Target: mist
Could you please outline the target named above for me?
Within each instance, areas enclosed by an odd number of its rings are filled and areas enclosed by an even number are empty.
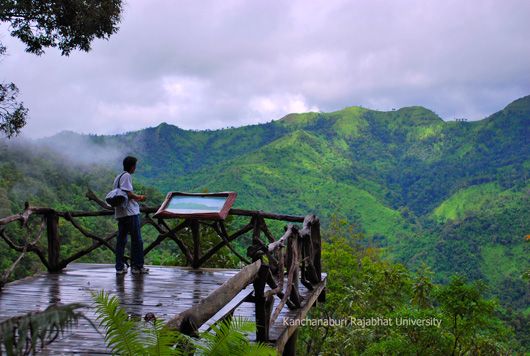
[[[68,131],[64,131],[51,137],[35,140],[25,141],[31,143],[33,148],[39,150],[43,149],[49,151],[65,161],[64,163],[71,165],[89,166],[98,165],[109,168],[119,167],[123,158],[126,154],[126,150],[122,147],[118,147],[106,141],[104,137],[89,135],[83,135]]]

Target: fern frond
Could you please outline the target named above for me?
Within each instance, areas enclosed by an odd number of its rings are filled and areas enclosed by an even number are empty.
[[[202,333],[201,338],[202,340],[197,344],[197,348],[200,353],[204,355],[224,355],[232,353],[239,354],[238,346],[245,341],[245,336],[236,330],[236,323],[226,320],[218,324],[212,326],[211,332]],[[237,324],[241,324],[238,321]]]
[[[245,352],[246,355],[261,356],[273,356],[277,355],[277,350],[274,348],[270,346],[263,343],[249,343]]]
[[[200,355],[219,356],[230,354],[235,356],[242,355],[253,355],[256,351],[260,355],[276,355],[275,349],[262,344],[255,345],[250,343],[248,339],[248,334],[255,331],[255,323],[242,318],[233,318],[230,320],[226,320],[212,327],[212,331],[201,334],[201,339],[196,342],[197,351]]]
[[[92,295],[96,305],[97,320],[99,321],[99,325],[103,327],[106,333],[105,337],[105,341],[108,347],[112,350],[113,354],[136,356],[146,354],[140,339],[140,335],[135,323],[129,319],[127,313],[120,306],[119,300],[116,296],[112,296],[104,291],[101,291]]]
[[[8,355],[35,353],[38,345],[42,349],[47,345],[54,341],[57,337],[74,324],[78,322],[79,319],[83,318],[89,321],[82,312],[76,310],[86,306],[78,303],[64,305],[54,305],[50,306],[43,311],[29,313],[25,315],[11,318],[0,323],[0,341],[3,345]]]
[[[180,346],[186,343],[187,341],[183,335],[176,331],[171,330],[165,327],[165,323],[161,319],[156,319],[151,322],[149,322],[150,326],[144,330],[145,336],[145,343],[147,347],[146,351],[149,355],[158,356],[167,356],[172,355],[179,356],[185,354],[176,346]]]

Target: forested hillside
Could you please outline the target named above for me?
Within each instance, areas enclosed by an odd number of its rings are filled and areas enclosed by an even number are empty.
[[[159,188],[164,193],[169,190],[192,191],[238,191],[238,207],[304,214],[312,211],[328,220],[333,216],[351,221],[366,237],[366,244],[384,247],[387,255],[415,269],[425,260],[436,273],[436,280],[444,281],[452,273],[462,273],[473,279],[485,279],[492,287],[492,291],[508,304],[519,307],[529,306],[528,288],[520,278],[521,273],[529,268],[528,247],[523,238],[530,232],[529,186],[530,158],[530,95],[515,101],[502,110],[480,121],[466,122],[444,121],[431,111],[422,107],[411,107],[385,112],[353,107],[330,113],[291,114],[279,120],[265,124],[211,131],[190,131],[166,124],[117,136],[83,136],[66,132],[42,142],[64,150],[76,146],[79,140],[93,144],[102,152],[132,154],[141,158],[138,174],[145,184]],[[102,156],[102,162],[119,167],[119,158],[113,163]]]
[[[21,212],[24,201],[65,210],[78,210],[90,207],[84,195],[88,186],[102,194],[107,190],[114,174],[120,170],[121,158],[128,153],[140,158],[136,179],[143,183],[137,186],[152,197],[150,204],[159,203],[166,191],[238,191],[236,206],[277,212],[303,214],[314,212],[321,217],[327,230],[331,221],[346,221],[351,224],[359,246],[380,248],[385,259],[403,263],[413,271],[425,269],[424,262],[433,272],[433,283],[448,283],[454,274],[461,274],[472,280],[483,280],[488,287],[483,290],[484,295],[498,297],[521,336],[530,316],[529,281],[521,277],[529,268],[529,243],[524,240],[530,232],[530,96],[516,101],[486,119],[474,122],[445,122],[433,112],[421,107],[410,107],[388,112],[352,107],[332,113],[293,114],[265,124],[211,131],[192,131],[165,124],[139,131],[113,136],[88,136],[67,132],[32,143],[0,143],[0,216]],[[156,256],[156,263],[175,262],[170,251]],[[15,256],[2,249],[0,255],[3,268]],[[111,256],[103,250],[91,258],[95,261],[108,261]],[[112,219],[92,227],[103,230],[112,229]],[[83,242],[71,237],[72,249]],[[159,190],[147,190],[146,185]]]

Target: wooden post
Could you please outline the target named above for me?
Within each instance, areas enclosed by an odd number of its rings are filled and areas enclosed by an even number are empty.
[[[287,248],[287,265],[286,265],[288,274],[293,273],[292,286],[291,292],[289,297],[292,302],[296,308],[299,308],[301,304],[301,299],[299,293],[299,260],[298,237],[299,235],[298,230],[293,228],[293,233],[289,236]],[[291,273],[291,268],[293,270]]]
[[[193,219],[190,223],[193,241],[193,256],[192,267],[195,268],[199,268],[200,266],[200,229],[199,224],[197,220]]]
[[[294,315],[290,315],[292,320],[303,320],[307,315],[310,309],[314,304],[318,297],[318,296],[323,290],[326,284],[326,279],[324,279],[315,286],[314,285],[314,290],[310,292],[304,305],[296,311]],[[276,341],[276,347],[279,353],[283,353],[285,349],[286,345],[295,331],[299,327],[296,323],[293,325],[287,325],[281,332]]]
[[[317,276],[320,281],[322,280],[321,253],[322,245],[321,241],[320,224],[320,220],[315,216],[311,225],[311,241],[314,253],[314,258],[313,263]],[[320,294],[318,298],[318,302],[325,302],[325,288]]]
[[[260,240],[260,235],[261,231],[260,226],[260,222],[261,216],[260,218],[259,212],[253,219],[254,226],[253,229],[253,244],[258,244],[258,242],[262,242]]]
[[[47,213],[46,216],[47,233],[48,247],[48,262],[49,266],[48,271],[51,272],[58,272],[62,269],[59,267],[60,259],[60,239],[58,235],[58,215],[55,213]]]
[[[295,356],[296,354],[296,347],[298,332],[299,329],[296,329],[290,337],[285,345],[282,355],[285,356]]]
[[[256,324],[256,339],[260,342],[269,342],[270,318],[273,304],[274,296],[265,297],[264,289],[269,275],[269,266],[265,265],[261,265],[257,278],[253,281],[254,291],[255,312]]]

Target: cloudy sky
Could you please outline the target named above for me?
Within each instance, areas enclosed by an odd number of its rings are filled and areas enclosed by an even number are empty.
[[[423,105],[446,119],[465,117],[471,120],[482,118],[499,110],[515,99],[530,94],[530,0],[465,1],[391,0],[322,1],[308,0],[271,1],[225,0],[221,1],[127,0],[119,32],[107,41],[95,41],[91,52],[62,57],[52,48],[40,57],[25,53],[22,44],[9,36],[6,26],[0,28],[0,39],[8,48],[8,55],[0,61],[0,81],[14,81],[31,115],[24,136],[43,137],[64,130],[103,134],[130,131],[166,122],[190,129],[218,128],[270,121],[292,112],[331,111],[354,105],[383,110],[414,105]]]

